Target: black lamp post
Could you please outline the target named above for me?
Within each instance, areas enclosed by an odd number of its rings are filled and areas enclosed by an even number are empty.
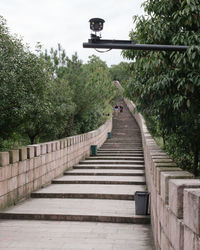
[[[90,24],[90,29],[95,32],[95,34],[91,34],[91,39],[89,39],[87,43],[83,43],[83,48],[93,48],[100,49],[98,48],[109,49],[118,49],[139,50],[144,50],[163,51],[178,51],[185,52],[189,47],[190,46],[176,45],[167,45],[147,44],[136,44],[136,42],[131,40],[105,40],[100,38],[102,37],[97,35],[97,33],[103,29],[104,20],[100,18],[93,18],[89,20]]]

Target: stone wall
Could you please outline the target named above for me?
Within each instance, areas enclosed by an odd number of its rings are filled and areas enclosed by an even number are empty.
[[[176,165],[164,151],[160,149],[148,131],[143,118],[141,114],[133,113],[135,118],[137,121],[141,131],[145,160],[145,168],[146,180],[149,192],[151,193],[151,203],[151,220],[155,244],[156,250],[200,250],[200,179],[195,179],[191,173],[184,171],[176,166]],[[125,100],[130,111],[134,111],[135,106],[131,101]]]
[[[112,118],[106,122],[106,123],[96,130],[83,134],[65,138],[60,140],[44,143],[29,146],[7,152],[0,152],[0,207],[1,209],[14,204],[22,198],[29,197],[31,192],[43,187],[51,182],[51,180],[63,174],[64,171],[71,168],[86,156],[90,154],[90,146],[93,145],[101,146],[107,138],[107,133],[112,130]]]

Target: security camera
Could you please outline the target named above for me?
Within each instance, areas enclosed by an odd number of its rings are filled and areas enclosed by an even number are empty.
[[[97,32],[101,31],[103,28],[103,24],[105,21],[103,19],[99,18],[93,18],[89,20],[90,24],[90,29],[96,33]]]

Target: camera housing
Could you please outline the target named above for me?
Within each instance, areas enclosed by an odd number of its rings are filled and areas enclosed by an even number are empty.
[[[104,20],[100,18],[93,18],[89,20],[90,24],[90,29],[96,33],[97,32],[101,32],[99,31],[103,30],[103,25],[105,21],[106,20]]]

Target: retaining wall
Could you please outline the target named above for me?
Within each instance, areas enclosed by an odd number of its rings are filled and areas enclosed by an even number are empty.
[[[63,174],[64,171],[71,168],[86,156],[90,155],[90,146],[94,144],[100,147],[107,138],[107,133],[112,130],[112,118],[106,122],[106,123],[96,130],[83,134],[65,138],[60,140],[44,143],[29,146],[7,152],[0,152],[0,207],[1,209],[14,204],[21,199],[30,196],[31,192],[43,187],[51,182],[55,178]]]
[[[146,180],[149,192],[151,193],[151,220],[156,250],[200,250],[200,179],[194,179],[192,174],[179,168],[175,164],[164,151],[160,149],[148,131],[143,118],[141,114],[133,113],[134,116],[140,128],[142,137],[145,160],[145,168]],[[135,108],[134,104],[128,100],[125,101],[130,111],[133,112]]]

